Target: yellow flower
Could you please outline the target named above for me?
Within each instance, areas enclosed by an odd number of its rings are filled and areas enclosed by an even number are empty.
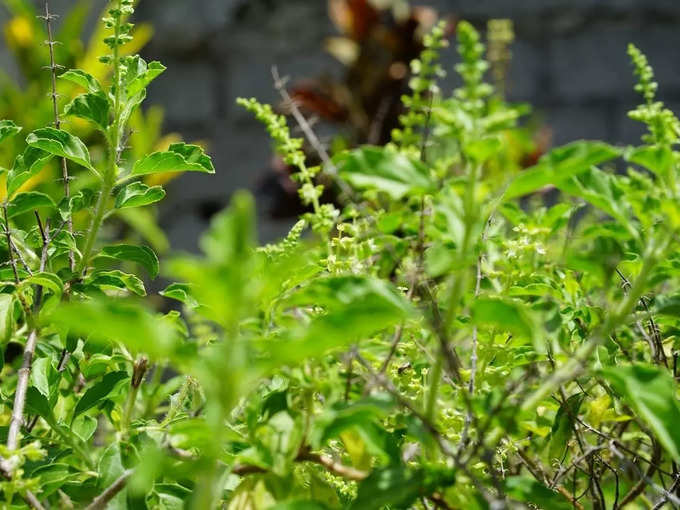
[[[5,35],[9,46],[17,48],[25,48],[31,46],[34,42],[34,33],[32,24],[25,16],[17,16],[8,22],[5,28]]]

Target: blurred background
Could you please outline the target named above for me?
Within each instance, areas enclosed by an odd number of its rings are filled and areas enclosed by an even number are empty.
[[[503,43],[495,59],[509,100],[533,104],[533,138],[527,156],[529,160],[553,145],[581,138],[598,138],[614,143],[629,143],[641,135],[638,127],[625,116],[637,102],[626,47],[632,41],[647,54],[660,82],[659,96],[673,111],[680,111],[680,0],[414,0],[410,3],[403,0],[140,0],[135,20],[139,25],[141,54],[148,60],[161,60],[169,69],[152,85],[145,108],[148,116],[138,119],[138,150],[170,142],[176,133],[187,141],[204,143],[215,161],[216,176],[186,175],[165,184],[169,195],[159,208],[158,219],[174,249],[196,250],[196,241],[213,214],[224,207],[235,189],[248,188],[257,195],[261,241],[268,241],[286,232],[299,208],[285,169],[272,156],[265,130],[234,103],[237,96],[253,97],[280,105],[281,98],[273,86],[272,65],[289,78],[287,86],[326,144],[332,147],[383,142],[396,121],[399,97],[407,85],[409,60],[418,54],[421,36],[439,16],[450,20],[453,34],[456,20],[467,19],[484,31],[490,18],[512,19],[515,34],[509,64]],[[4,27],[5,42],[0,46],[0,94],[7,104],[0,115],[5,116],[18,104],[17,94],[24,98],[34,79],[47,83],[48,77],[26,77],[27,60],[36,41],[26,5],[43,6],[39,0],[1,0],[0,22]],[[60,55],[64,64],[83,62],[94,25],[107,1],[50,0],[51,11],[62,15],[58,23],[65,43]],[[444,57],[449,76],[442,84],[445,91],[455,86],[453,46]],[[502,26],[496,38],[504,39]]]

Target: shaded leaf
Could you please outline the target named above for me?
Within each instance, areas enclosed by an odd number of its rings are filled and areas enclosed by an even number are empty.
[[[51,424],[56,423],[53,413],[52,408],[49,403],[47,397],[34,387],[30,386],[27,390],[25,403],[26,411],[31,414],[38,415]]]
[[[88,389],[78,401],[73,412],[73,419],[90,409],[98,405],[102,400],[106,399],[120,382],[129,378],[128,373],[122,370],[117,372],[111,372],[107,374],[96,384]]]
[[[551,460],[556,458],[561,460],[568,442],[573,434],[577,416],[584,398],[584,394],[576,394],[569,397],[560,407],[556,414],[551,433],[548,456]]]
[[[424,473],[420,470],[413,470],[400,466],[395,466],[388,468],[375,470],[368,478],[360,483],[357,496],[350,506],[350,510],[381,510],[386,506],[397,508],[408,508],[422,494],[426,492]]]
[[[505,481],[505,491],[508,496],[518,501],[526,503],[530,503],[544,510],[572,510],[573,506],[561,495],[549,489],[536,480],[528,476],[510,476]]]
[[[602,370],[602,374],[626,403],[632,407],[640,417],[652,430],[661,444],[676,462],[680,460],[680,429],[677,425],[680,421],[680,408],[676,396],[676,384],[671,375],[654,366],[638,364],[629,366],[609,367]]]

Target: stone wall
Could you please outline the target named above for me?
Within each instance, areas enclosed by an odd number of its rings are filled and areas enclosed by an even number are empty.
[[[149,102],[166,108],[166,130],[178,131],[188,140],[207,140],[217,168],[216,176],[187,175],[169,185],[167,201],[163,204],[163,221],[174,247],[192,249],[212,214],[227,204],[231,193],[238,188],[258,189],[270,163],[269,143],[263,129],[233,103],[236,96],[255,96],[264,101],[277,101],[270,73],[272,64],[293,79],[319,75],[322,71],[339,72],[337,64],[322,51],[324,38],[335,33],[326,13],[326,0],[141,0],[136,20],[154,22],[156,35],[145,51],[145,58],[162,60],[168,67],[167,73],[150,87]],[[639,136],[640,130],[625,114],[637,101],[626,51],[627,42],[635,42],[648,56],[660,79],[660,96],[672,108],[680,112],[680,0],[412,0],[467,19],[482,28],[491,17],[509,17],[514,20],[517,35],[510,75],[511,99],[530,102],[553,130],[555,144],[579,138],[599,138],[615,143],[631,142]],[[267,194],[258,195],[262,239],[268,240],[284,232],[289,222],[267,219]],[[56,11],[74,0],[52,0]],[[455,64],[451,52],[447,66]],[[106,0],[91,0],[100,6]]]

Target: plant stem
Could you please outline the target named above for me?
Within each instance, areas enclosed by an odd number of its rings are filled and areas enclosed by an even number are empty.
[[[57,67],[54,52],[54,46],[56,43],[53,39],[52,21],[53,17],[49,10],[49,0],[45,0],[45,20],[48,39],[46,43],[49,49],[50,61],[49,69],[51,74],[51,94],[54,118],[54,124],[56,129],[61,129],[61,123],[58,106],[57,99],[58,98],[56,81],[56,73]],[[62,175],[64,190],[64,195],[67,201],[70,199],[70,188],[68,168],[66,158],[62,158],[61,163]],[[73,250],[69,249],[68,253],[70,270],[75,271],[75,260]],[[69,232],[73,237],[73,225],[72,218],[69,214],[67,221],[67,227]]]
[[[112,86],[114,94],[113,115],[113,121],[109,128],[107,136],[109,160],[100,192],[96,205],[90,228],[87,234],[82,257],[76,269],[76,273],[83,273],[86,269],[107,209],[107,203],[116,181],[120,151],[121,129],[120,130],[121,110],[121,64],[118,43],[113,49],[114,82]],[[114,31],[117,42],[120,35],[121,18],[117,17]],[[120,0],[116,3],[119,10],[121,7]]]
[[[85,510],[104,510],[109,502],[122,490],[124,489],[134,470],[127,470],[117,479],[103,492],[92,501],[91,504],[86,507]]]
[[[425,415],[429,421],[434,421],[435,410],[436,406],[436,400],[442,375],[443,363],[443,353],[437,357],[431,374],[431,378],[429,388],[427,404]]]
[[[576,377],[584,370],[583,363],[591,356],[598,346],[602,345],[611,334],[632,311],[643,294],[648,279],[652,270],[670,242],[672,236],[668,236],[663,249],[656,250],[654,240],[647,255],[644,259],[642,267],[632,287],[618,308],[608,316],[602,327],[585,343],[572,355],[567,363],[551,375],[548,380],[537,389],[521,406],[521,411],[527,411],[532,409],[543,399],[549,395],[562,384]]]
[[[21,426],[23,422],[23,414],[32,360],[37,342],[38,333],[35,329],[29,334],[24,351],[22,365],[18,372],[17,386],[15,392],[15,396],[10,424],[8,433],[7,446],[8,450],[12,451],[18,449],[18,440]]]

